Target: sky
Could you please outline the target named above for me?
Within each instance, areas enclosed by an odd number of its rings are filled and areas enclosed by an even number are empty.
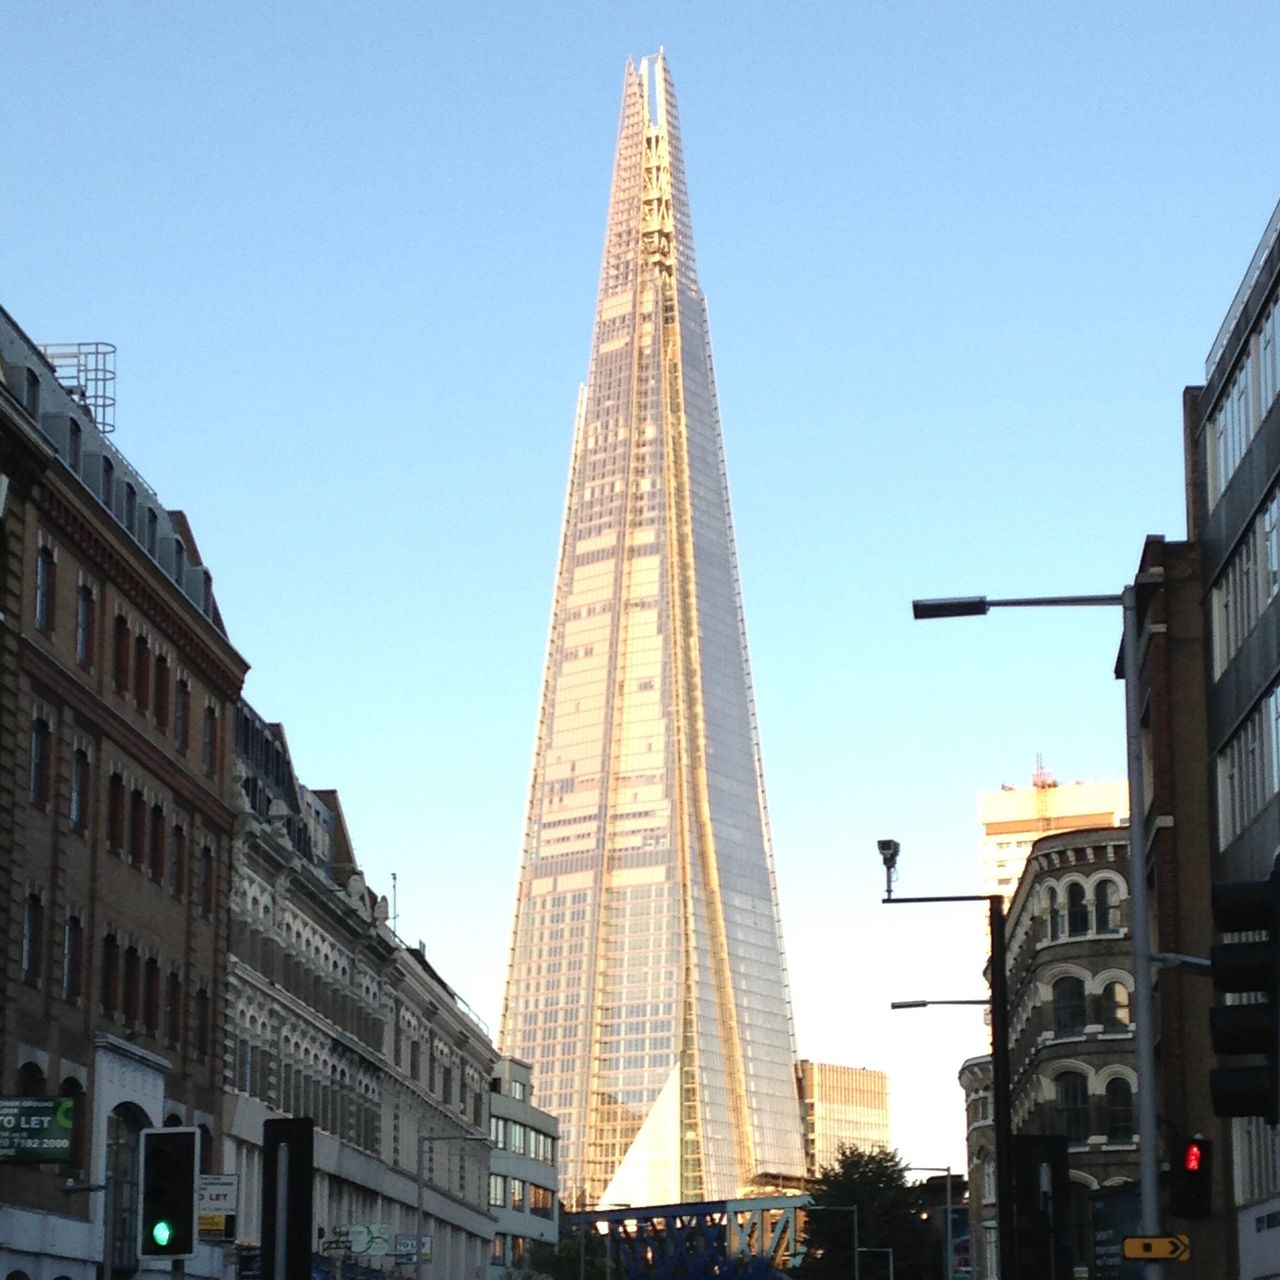
[[[981,904],[884,908],[877,838],[901,841],[900,895],[978,891],[978,792],[1029,783],[1038,752],[1060,781],[1120,776],[1125,768],[1118,611],[1014,610],[979,619],[913,623],[912,597],[1117,592],[1135,570],[1145,535],[1184,535],[1181,390],[1203,378],[1204,359],[1280,193],[1274,63],[1280,8],[1269,3],[804,3],[332,3],[8,3],[5,31],[6,139],[0,203],[0,302],[37,342],[104,340],[118,345],[116,443],[170,507],[188,512],[232,641],[252,665],[245,693],[262,715],[283,722],[301,781],[338,792],[371,887],[396,899],[397,922],[496,1035],[578,384],[585,375],[625,60],[666,47],[678,95],[700,278],[709,306],[800,1055],[889,1071],[894,1143],[911,1164],[964,1167],[960,1063],[985,1045],[978,1010],[889,1011],[890,1000],[981,997],[986,915]]]

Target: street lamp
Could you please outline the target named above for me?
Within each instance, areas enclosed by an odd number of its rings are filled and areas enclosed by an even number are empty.
[[[890,876],[883,901],[885,905],[985,901],[988,905],[990,940],[990,1010],[992,1041],[992,1089],[997,1188],[997,1241],[1001,1280],[1014,1280],[1017,1264],[1014,1225],[1014,1198],[1012,1120],[1008,1024],[1009,1020],[1004,903],[1002,895],[952,895],[898,898],[892,897],[892,867],[885,851],[891,844],[893,863],[895,867],[900,847],[896,841],[879,840],[876,844]],[[907,1008],[926,1007],[931,1004],[986,1003],[982,1001],[905,1001],[893,1006]]]
[[[1126,585],[1120,594],[1053,596],[989,599],[985,596],[912,600],[912,612],[916,620],[985,615],[994,607],[1121,607],[1123,622],[1123,676],[1125,689],[1127,762],[1130,806],[1129,816],[1131,924],[1133,946],[1136,1078],[1138,1082],[1139,1175],[1142,1231],[1147,1235],[1160,1235],[1155,1036],[1151,987],[1151,949],[1147,878],[1148,860],[1146,837],[1139,676],[1139,641],[1138,586],[1154,584],[1159,578],[1141,573],[1135,583]],[[1148,1276],[1157,1277],[1160,1270],[1159,1264],[1149,1264]],[[1001,1246],[1002,1270],[1006,1254]]]
[[[953,1280],[954,1261],[952,1231],[952,1171],[950,1166],[936,1167],[907,1165],[905,1169],[917,1172],[941,1173],[946,1175],[945,1205],[944,1260],[943,1280]],[[937,1003],[976,1003],[972,1001],[920,1002],[920,1004]]]

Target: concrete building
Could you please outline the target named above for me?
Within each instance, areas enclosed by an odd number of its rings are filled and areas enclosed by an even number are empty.
[[[992,1060],[990,1054],[969,1058],[962,1064],[958,1078],[965,1097],[966,1121],[967,1182],[969,1195],[968,1214],[971,1272],[974,1280],[997,1280],[999,1262],[995,1236],[997,1210]]]
[[[979,794],[979,818],[982,828],[980,859],[983,894],[1002,893],[1007,907],[1021,876],[1032,845],[1039,838],[1054,833],[1101,826],[1115,826],[1127,821],[1129,804],[1127,779],[1059,783],[1038,758],[1030,787],[1003,786],[998,790]]]
[[[567,1206],[655,1205],[715,1200],[801,1184],[804,1158],[794,1072],[796,1054],[705,299],[698,284],[675,96],[664,53],[627,66],[589,374],[579,403],[499,1043],[502,1053],[531,1063],[541,1105],[560,1120],[562,1185]]]
[[[181,512],[168,510],[113,442],[113,349],[101,344],[43,350],[0,310],[0,885],[0,1095],[65,1099],[70,1141],[49,1164],[0,1162],[0,1274],[84,1280],[137,1267],[138,1130],[171,1122],[200,1127],[204,1168],[219,1168],[227,900],[234,821],[230,728],[246,665],[229,642],[190,524]],[[221,1252],[205,1247],[186,1269],[191,1276],[222,1276]]]
[[[354,1266],[384,1270],[394,1265],[396,1237],[431,1236],[431,1266],[435,1276],[475,1275],[489,1258],[496,1224],[488,1206],[490,1081],[496,1058],[485,1028],[428,962],[421,948],[405,948],[387,926],[387,901],[364,883],[336,792],[308,790],[295,777],[284,732],[241,701],[235,716],[236,767],[240,790],[231,896],[223,1168],[239,1175],[242,1205],[236,1236],[249,1245],[259,1242],[263,1121],[279,1116],[310,1116],[316,1121],[314,1219],[325,1235],[312,1272],[327,1275],[338,1255],[349,1278]],[[554,1170],[541,1180],[554,1187]]]
[[[489,1103],[491,1154],[488,1203],[497,1223],[490,1256],[491,1275],[497,1276],[520,1271],[529,1265],[529,1245],[536,1243],[554,1244],[559,1238],[559,1207],[556,1170],[557,1124],[554,1118],[534,1105],[531,1067],[526,1063],[504,1057],[497,1062],[491,1082]]]
[[[796,1071],[805,1138],[806,1178],[816,1179],[822,1169],[838,1164],[841,1147],[854,1147],[865,1149],[889,1148],[890,1144],[888,1081],[885,1072],[864,1068],[817,1063],[801,1059]]]
[[[1280,840],[1280,623],[1280,371],[1280,209],[1276,207],[1206,359],[1204,386],[1188,388],[1184,398],[1189,537],[1200,548],[1206,654],[1206,743],[1214,824],[1212,880],[1257,881],[1271,874]],[[1274,1273],[1280,1250],[1280,1133],[1253,1119],[1233,1121],[1231,1148],[1239,1274],[1245,1280]]]

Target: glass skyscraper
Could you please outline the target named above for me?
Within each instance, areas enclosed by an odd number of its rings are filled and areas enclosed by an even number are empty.
[[[500,1038],[501,1051],[532,1063],[538,1104],[560,1119],[561,1196],[568,1207],[651,1205],[724,1198],[792,1183],[805,1173],[793,1033],[705,301],[697,281],[675,98],[664,54],[627,66],[588,381],[579,401]]]

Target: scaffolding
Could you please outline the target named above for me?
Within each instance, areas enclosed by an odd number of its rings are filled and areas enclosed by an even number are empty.
[[[114,431],[115,397],[115,345],[103,342],[76,343],[43,345],[40,350],[52,366],[61,385],[83,406],[90,412],[99,431],[105,434]]]

